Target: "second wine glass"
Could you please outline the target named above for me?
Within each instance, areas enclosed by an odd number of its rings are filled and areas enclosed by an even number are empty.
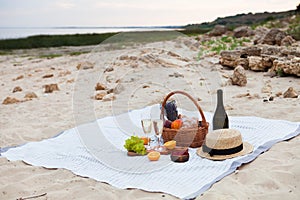
[[[158,141],[158,145],[157,149],[158,151],[162,151],[163,148],[161,147],[160,142],[161,142],[160,140],[162,135],[163,129],[163,120],[159,119],[153,119],[152,122],[153,122],[153,126],[156,137],[157,135]]]

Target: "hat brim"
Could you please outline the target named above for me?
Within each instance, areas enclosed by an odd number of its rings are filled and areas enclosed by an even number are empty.
[[[198,148],[197,153],[200,157],[206,158],[212,160],[223,160],[232,158],[245,155],[251,153],[253,150],[253,146],[247,142],[243,142],[243,150],[237,153],[228,155],[216,155],[210,156],[209,153],[203,152],[203,151],[202,147]]]

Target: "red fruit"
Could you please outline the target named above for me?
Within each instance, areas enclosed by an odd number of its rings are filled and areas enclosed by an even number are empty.
[[[167,128],[171,128],[171,126],[172,122],[170,120],[166,120],[164,124],[164,127]]]

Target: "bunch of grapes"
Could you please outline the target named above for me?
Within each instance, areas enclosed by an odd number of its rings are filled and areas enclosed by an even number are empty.
[[[178,113],[176,104],[175,100],[171,101],[170,101],[166,103],[165,108],[167,119],[171,121],[176,121],[174,120],[178,119]]]
[[[143,155],[147,154],[146,153],[146,149],[144,145],[144,141],[140,138],[136,136],[131,136],[131,138],[130,138],[125,141],[125,145],[124,146],[128,151],[137,153]]]

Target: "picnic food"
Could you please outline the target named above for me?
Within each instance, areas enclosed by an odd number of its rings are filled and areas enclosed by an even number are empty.
[[[201,108],[198,104],[196,100],[190,95],[183,91],[173,91],[168,94],[164,99],[162,104],[162,108],[164,108],[167,103],[168,99],[172,96],[176,94],[180,94],[185,96],[189,98],[191,100],[198,110],[202,120],[201,119],[201,123],[198,118],[193,119],[189,120],[185,119],[183,115],[178,115],[178,119],[176,119],[172,122],[171,127],[171,128],[164,126],[162,135],[164,142],[167,142],[172,140],[176,140],[176,145],[186,147],[193,147],[191,148],[199,147],[201,146],[203,142],[208,131],[208,129],[209,123],[207,123],[203,112]],[[161,117],[164,117],[164,113],[167,109],[161,109]],[[186,122],[186,126],[182,128],[182,126],[184,122],[183,120],[187,121]]]
[[[149,160],[152,161],[157,161],[160,157],[160,153],[156,151],[151,151],[153,152],[148,153],[148,155],[147,155]]]
[[[172,151],[171,156],[171,160],[175,162],[185,162],[189,160],[189,156],[188,149],[187,147],[177,147]]]
[[[148,138],[146,137],[141,137],[142,141],[143,139],[144,145],[148,145]]]
[[[167,102],[165,106],[164,106],[166,111],[167,119],[171,121],[173,121],[177,119],[178,119],[178,113],[176,103],[174,99],[173,101],[171,101]]]
[[[169,128],[171,128],[172,121],[168,120],[166,120],[164,124],[164,127]]]
[[[170,140],[172,141],[169,141],[165,143],[164,142],[164,147],[165,147],[170,150],[174,149],[176,145],[176,141],[174,140]]]
[[[124,147],[129,151],[127,152],[134,152],[141,155],[145,155],[146,153],[146,149],[144,145],[144,140],[143,140],[140,138],[136,136],[132,136],[126,140],[125,143]]]
[[[174,121],[171,123],[171,128],[174,129],[180,129],[182,125],[182,120],[180,119],[178,119]]]

